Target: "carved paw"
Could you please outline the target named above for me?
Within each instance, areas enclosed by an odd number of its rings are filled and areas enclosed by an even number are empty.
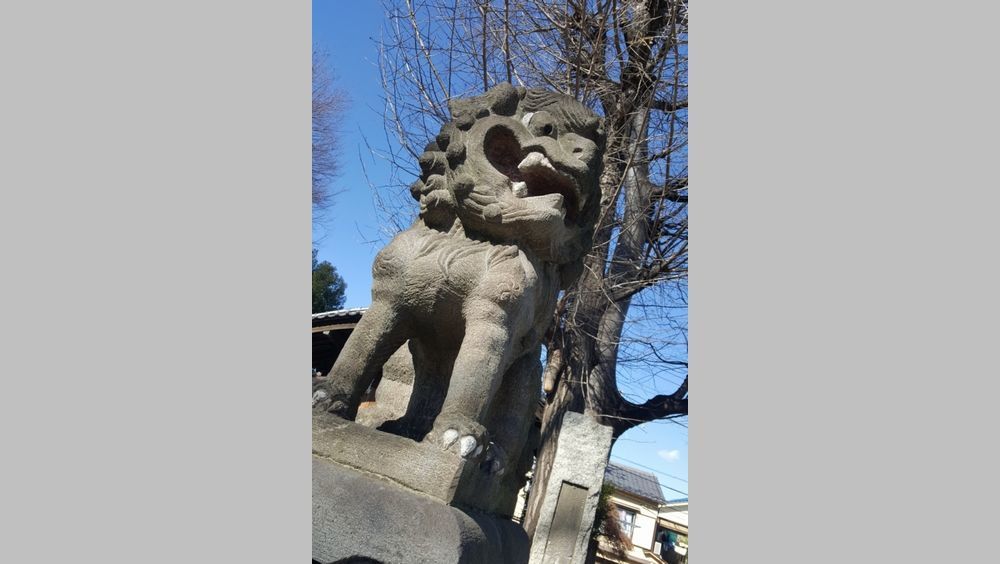
[[[324,410],[329,407],[332,402],[328,393],[322,389],[314,390],[312,398],[312,406],[314,410]]]
[[[314,386],[312,400],[312,410],[320,412],[324,411],[348,419],[352,419],[347,399],[329,390],[327,386],[321,384]]]
[[[442,416],[438,418],[432,431],[425,437],[425,441],[435,443],[447,450],[465,459],[475,458],[483,452],[486,442],[486,433],[483,426],[467,418],[459,416]]]

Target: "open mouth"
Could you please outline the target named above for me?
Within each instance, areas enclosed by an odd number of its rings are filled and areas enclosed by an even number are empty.
[[[486,158],[495,169],[511,181],[511,187],[515,196],[533,205],[560,210],[567,225],[576,222],[578,212],[579,194],[576,180],[568,174],[559,170],[546,155],[536,151],[524,151],[513,132],[504,127],[496,127],[487,132],[483,144]]]

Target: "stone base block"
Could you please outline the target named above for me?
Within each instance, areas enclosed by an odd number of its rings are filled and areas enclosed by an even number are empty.
[[[459,482],[467,462],[459,457],[434,446],[383,432],[325,413],[313,415],[313,455],[368,473],[375,474],[414,490],[448,503],[454,500]]]
[[[444,503],[479,510],[487,513],[508,516],[512,513],[517,491],[521,486],[512,472],[499,481],[484,471],[477,460],[466,460],[437,446],[386,433],[327,413],[315,413],[313,417],[313,456],[378,476],[439,500]]]
[[[411,491],[393,482],[330,460],[313,456],[313,561],[322,564],[357,562],[376,562],[384,564],[409,564],[413,563],[440,564],[474,563],[491,564],[522,564],[528,561],[530,542],[524,530],[514,522],[474,511],[455,508],[429,496]]]

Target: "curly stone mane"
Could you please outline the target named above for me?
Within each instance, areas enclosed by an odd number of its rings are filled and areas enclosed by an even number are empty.
[[[526,233],[535,233],[534,225],[543,225],[552,218],[552,208],[525,205],[525,200],[513,197],[498,173],[518,173],[517,166],[527,151],[520,146],[518,136],[505,128],[495,128],[480,139],[471,135],[478,123],[500,117],[521,121],[526,117],[543,115],[551,131],[593,143],[589,154],[602,154],[604,147],[603,121],[584,105],[564,94],[501,84],[483,95],[471,98],[453,100],[449,105],[453,120],[444,124],[436,138],[428,143],[418,160],[421,171],[420,177],[410,186],[411,195],[420,203],[420,219],[429,227],[445,232],[462,233],[471,238],[505,242],[533,248],[548,260],[565,266],[565,278],[574,278],[584,255],[590,246],[600,203],[595,194],[600,162],[587,162],[585,167],[575,160],[579,173],[572,179],[578,189],[560,188],[565,200],[565,229],[544,228],[535,241],[526,241]],[[485,161],[470,162],[470,144]],[[549,176],[537,182],[563,180],[553,172],[540,169]],[[554,160],[556,151],[549,147],[548,155]],[[572,280],[564,280],[564,287]]]

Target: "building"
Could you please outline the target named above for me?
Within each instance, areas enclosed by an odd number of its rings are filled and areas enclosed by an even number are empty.
[[[687,540],[687,499],[668,502],[663,496],[659,482],[653,473],[609,461],[605,476],[605,484],[613,487],[609,500],[613,510],[617,513],[619,527],[624,535],[629,539],[631,546],[623,557],[615,554],[604,538],[600,541],[596,562],[621,563],[686,564]]]
[[[655,551],[663,561],[672,564],[687,564],[688,532],[688,498],[670,501],[660,506],[658,517],[658,546]]]
[[[617,513],[619,527],[631,545],[624,560],[614,554],[606,543],[602,542],[598,549],[598,562],[656,562],[650,558],[655,547],[659,509],[660,505],[665,503],[658,480],[655,475],[649,472],[609,461],[605,475],[605,483],[613,488],[610,498],[611,510]]]
[[[329,372],[352,331],[357,325],[367,308],[356,308],[312,314],[312,369],[326,376]]]

